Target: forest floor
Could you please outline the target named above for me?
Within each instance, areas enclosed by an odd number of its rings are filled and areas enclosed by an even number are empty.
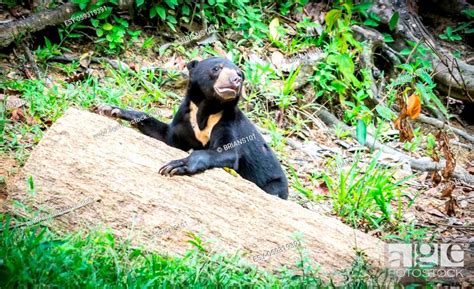
[[[265,137],[274,147],[286,170],[290,183],[290,200],[298,203],[308,209],[317,211],[338,218],[333,209],[332,199],[328,197],[329,191],[324,181],[313,176],[325,173],[337,179],[339,169],[350,169],[355,159],[359,159],[356,165],[363,169],[372,159],[375,153],[348,136],[340,137],[319,119],[312,117],[313,124],[304,126],[297,134],[287,135],[285,140],[281,134],[274,139],[266,132]],[[438,189],[432,187],[428,172],[420,173],[400,165],[400,160],[383,152],[377,160],[381,163],[394,168],[394,178],[399,179],[411,176],[404,188],[406,196],[403,201],[406,205],[411,204],[409,209],[403,213],[405,220],[410,221],[416,220],[416,227],[428,229],[429,235],[442,242],[474,242],[474,191],[473,187],[461,182],[456,185],[453,195],[457,202],[454,216],[448,216],[445,207],[446,199],[441,197]],[[37,134],[31,133],[22,137],[19,141],[22,153],[15,152],[1,156],[1,175],[7,176],[6,185],[0,188],[0,195],[6,196],[8,183],[20,168],[25,159],[38,140]],[[132,67],[158,67],[163,69],[184,70],[185,60],[176,54],[171,57],[161,57],[157,55],[141,55],[139,51],[130,50],[121,56],[121,61]],[[29,125],[39,124],[42,131],[46,132],[52,121],[47,119],[35,120],[22,115],[30,104],[24,101],[15,101],[22,98],[18,91],[13,89],[5,94],[10,101],[18,105],[14,108],[21,114],[10,114],[12,123],[7,125],[7,130],[18,122],[23,122]],[[452,135],[461,145],[453,145],[452,150],[457,163],[469,171],[474,171],[474,153],[472,145],[464,144],[462,138]],[[48,73],[47,80],[49,87],[57,86],[62,89],[78,80],[64,72],[63,68],[54,62],[47,62]],[[163,105],[162,101],[151,102],[147,104],[147,111],[160,118],[171,120],[174,107],[179,104],[180,98],[176,97]],[[113,70],[105,64],[89,64],[86,72],[104,82]],[[163,94],[172,93],[179,96],[185,95],[185,82],[181,80],[171,80],[163,86]],[[10,72],[9,77],[13,80],[22,78],[22,72],[18,70],[10,70],[12,66],[21,66],[13,56],[0,62],[0,67]],[[399,141],[397,131],[388,131],[386,136],[388,140],[385,144],[393,148],[403,150],[403,143]],[[437,133],[438,129],[422,123],[416,123],[420,130],[420,136]],[[419,143],[409,154],[415,157],[426,156],[424,147],[420,138]],[[250,114],[251,119],[260,126],[264,126],[271,120]],[[71,58],[78,59],[84,54],[84,47],[78,47],[70,52]],[[384,235],[380,230],[364,228],[363,224],[358,228],[378,237]],[[122,98],[139,97],[143,90],[139,89],[132,95],[126,95]],[[474,133],[474,124],[463,128],[470,133]],[[345,161],[336,165],[335,158]],[[77,106],[76,102],[69,102],[69,106]],[[242,107],[246,111],[245,96]],[[279,131],[283,132],[286,128],[280,127]],[[271,85],[282,85],[276,82]],[[75,76],[81,74],[74,71]],[[314,93],[308,89],[307,93]]]

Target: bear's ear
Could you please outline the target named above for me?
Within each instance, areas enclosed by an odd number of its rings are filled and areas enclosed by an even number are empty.
[[[198,60],[194,60],[190,62],[186,65],[186,66],[189,72],[190,72],[196,67],[199,62]]]

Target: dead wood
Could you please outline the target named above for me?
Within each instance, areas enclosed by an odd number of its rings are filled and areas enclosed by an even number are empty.
[[[366,146],[372,149],[377,149],[397,157],[401,160],[408,162],[408,163],[412,169],[420,171],[438,171],[444,168],[446,164],[445,160],[438,162],[432,162],[430,158],[416,159],[404,153],[389,147],[379,142],[371,135],[367,134],[365,146]],[[330,127],[340,126],[345,130],[350,131],[350,136],[357,140],[357,138],[355,130],[345,124],[328,111],[321,107],[316,113],[318,117]],[[452,174],[454,178],[461,180],[471,185],[474,185],[474,177],[461,167],[457,166]]]
[[[159,167],[171,160],[185,157],[187,153],[171,147],[129,128],[121,127],[117,130],[117,122],[98,115],[70,108],[48,131],[32,153],[14,187],[10,188],[6,208],[24,216],[32,215],[13,206],[11,201],[15,200],[52,215],[63,208],[75,208],[80,201],[86,199],[100,199],[100,202],[94,202],[53,219],[48,224],[57,229],[67,231],[104,227],[111,228],[116,235],[129,238],[133,244],[164,253],[181,254],[190,248],[188,232],[198,234],[205,240],[214,240],[208,248],[231,253],[243,252],[250,261],[261,267],[271,269],[283,265],[293,266],[298,258],[296,250],[285,249],[260,260],[259,255],[276,248],[283,248],[293,242],[292,235],[297,232],[302,233],[302,245],[306,248],[310,258],[320,264],[323,273],[330,273],[343,268],[349,268],[355,257],[355,247],[365,251],[370,261],[379,268],[383,264],[383,242],[369,235],[353,229],[337,220],[303,208],[294,202],[283,200],[265,193],[254,184],[217,168],[194,176],[165,177],[158,174]],[[29,175],[34,181],[37,194],[27,194],[26,181]],[[108,129],[108,133],[97,135]]]
[[[48,26],[55,26],[61,24],[71,16],[78,8],[76,4],[70,3],[66,3],[54,9],[49,9],[36,13],[25,19],[15,21],[0,25],[0,47],[6,47],[22,35],[39,31]]]
[[[445,129],[454,133],[473,143],[474,143],[474,136],[473,136],[469,134],[465,131],[461,129],[456,128],[445,123],[437,119],[429,117],[425,115],[420,114],[420,115],[416,120],[424,123],[429,124],[438,128]]]

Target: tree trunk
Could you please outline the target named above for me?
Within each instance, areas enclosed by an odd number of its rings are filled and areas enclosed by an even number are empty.
[[[173,254],[182,254],[189,246],[187,232],[199,234],[206,240],[216,240],[208,247],[233,253],[239,250],[245,253],[249,260],[259,266],[270,269],[283,265],[293,266],[298,259],[296,251],[288,247],[293,241],[291,237],[296,232],[303,233],[302,242],[310,257],[321,265],[323,273],[331,273],[350,266],[355,257],[355,248],[365,251],[371,263],[382,268],[384,243],[376,238],[353,229],[337,220],[303,208],[294,202],[283,200],[265,193],[254,184],[226,172],[222,169],[215,169],[193,176],[164,177],[157,173],[160,167],[171,160],[184,157],[188,154],[128,128],[120,127],[117,122],[98,115],[74,109],[70,110],[49,129],[28,160],[21,177],[10,191],[5,207],[24,216],[31,215],[12,206],[12,200],[20,201],[55,217],[49,225],[65,231],[93,228],[97,225],[112,228],[116,235],[130,238],[135,245],[142,245],[150,249]],[[32,176],[37,194],[27,194],[26,181],[27,176]],[[102,136],[96,135],[108,129],[110,131]],[[259,257],[267,254],[267,258]]]

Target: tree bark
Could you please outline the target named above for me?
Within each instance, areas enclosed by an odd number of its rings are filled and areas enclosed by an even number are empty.
[[[286,247],[294,242],[291,237],[296,232],[302,233],[302,244],[307,250],[310,258],[320,264],[323,273],[331,273],[341,269],[350,267],[355,257],[355,247],[365,251],[371,263],[380,268],[383,262],[383,242],[369,235],[353,229],[337,220],[303,208],[294,202],[283,200],[265,193],[254,184],[226,172],[222,169],[215,169],[193,176],[164,177],[157,173],[160,167],[171,160],[186,157],[187,153],[171,147],[129,128],[121,128],[115,121],[87,112],[71,109],[49,129],[28,160],[19,179],[10,192],[6,205],[9,210],[24,216],[32,215],[13,206],[11,201],[16,200],[56,217],[48,224],[55,228],[67,231],[93,228],[98,225],[111,228],[116,235],[130,238],[133,244],[166,253],[181,254],[189,247],[187,232],[198,234],[206,240],[215,240],[208,248],[234,253],[238,250],[244,253],[252,263],[267,269],[273,269],[282,265],[293,267],[298,258],[296,251]],[[29,194],[25,184],[30,175],[34,181],[37,194]],[[101,136],[96,134],[108,129],[109,133]],[[273,252],[267,257],[260,259],[268,251]]]
[[[41,30],[48,26],[54,26],[62,23],[69,18],[72,14],[78,10],[78,5],[71,3],[66,3],[56,8],[42,11],[32,15],[28,18],[8,23],[0,26],[0,47],[5,47],[11,44],[16,39],[23,34],[36,32]]]
[[[436,39],[435,40],[426,29],[421,20],[407,0],[394,1],[382,0],[377,0],[369,11],[379,16],[383,24],[387,25],[395,12],[399,12],[400,16],[395,32],[396,36],[401,39],[408,40],[417,43],[422,41],[437,54],[434,56],[429,53],[424,57],[431,62],[434,70],[434,78],[439,85],[438,87],[441,91],[454,98],[470,102],[474,102],[474,66],[453,57],[450,52],[440,46]],[[401,44],[396,42],[395,45]]]

